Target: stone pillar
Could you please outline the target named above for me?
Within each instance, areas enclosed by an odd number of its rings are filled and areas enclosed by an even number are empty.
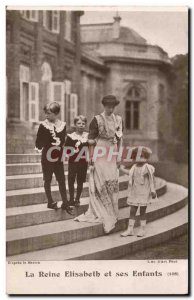
[[[96,96],[96,84],[95,77],[91,75],[90,76],[90,93],[91,97],[90,98],[90,102],[89,104],[91,108],[91,115],[95,115],[96,114],[95,111],[95,102],[96,98],[95,100]]]
[[[76,26],[76,36],[75,55],[75,65],[73,75],[74,73],[73,79],[74,77],[75,89],[76,94],[77,92],[78,98],[78,114],[81,113],[81,109],[82,105],[83,105],[82,100],[80,97],[80,92],[81,84],[80,79],[81,81],[81,76],[80,72],[81,72],[80,68],[81,60],[81,47],[80,28],[80,12],[71,12],[75,14],[75,21],[74,26]]]
[[[102,104],[101,102],[104,95],[103,83],[102,79],[98,79],[98,88],[97,93],[96,108],[96,112],[99,113],[102,111],[103,107],[102,108]]]
[[[32,53],[32,57],[31,74],[31,81],[38,82],[39,84],[39,120],[40,118],[41,120],[44,103],[43,102],[43,88],[41,83],[41,79],[42,75],[41,68],[43,61],[43,11],[39,11],[39,15],[38,22],[34,22],[34,48]]]
[[[64,70],[65,50],[65,42],[64,38],[65,34],[65,13],[64,11],[60,11],[60,31],[58,37],[58,46],[59,44],[58,53],[58,64],[57,68],[56,77],[55,77],[57,81],[64,81],[65,77]]]
[[[79,114],[81,114],[85,115],[87,110],[87,106],[86,91],[86,76],[85,72],[82,72],[81,75],[81,79],[80,77],[81,83],[80,90],[80,94],[79,105],[80,103],[83,104],[79,106]]]
[[[20,12],[18,11],[10,11],[8,12],[7,13],[7,22],[9,23],[11,32],[10,40],[11,41],[7,43],[7,52],[6,50],[7,56],[7,95],[8,99],[7,116],[9,122],[15,122],[13,121],[19,122],[20,116],[20,82],[19,80],[20,76],[19,72],[20,68]]]
[[[35,78],[35,80],[33,77],[33,80],[37,81],[41,80],[41,67],[43,60],[43,38],[42,34],[43,28],[43,12],[41,11],[39,11],[39,17],[38,22],[35,22],[34,24],[35,28],[34,33],[35,31],[34,40],[34,46],[32,60],[32,72]]]

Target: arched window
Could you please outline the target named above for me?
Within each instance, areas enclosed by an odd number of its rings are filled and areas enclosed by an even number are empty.
[[[48,82],[52,81],[52,71],[50,65],[46,62],[44,62],[41,67],[42,76],[41,79],[43,81],[48,81]]]
[[[143,97],[141,88],[138,86],[134,85],[128,89],[127,94],[125,98],[126,99],[125,106],[125,123],[126,129],[132,130],[136,130],[140,129],[140,104]]]
[[[42,75],[41,78],[42,85],[41,83],[42,89],[42,102],[45,104],[49,102],[50,102],[51,93],[51,89],[52,75],[52,70],[49,64],[50,63],[44,62],[41,67],[41,71]]]

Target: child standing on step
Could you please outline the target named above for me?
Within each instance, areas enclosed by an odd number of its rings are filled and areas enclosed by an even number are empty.
[[[155,168],[147,162],[152,152],[150,148],[144,147],[135,147],[132,151],[132,159],[136,161],[136,162],[129,171],[123,168],[125,166],[121,166],[120,170],[129,176],[129,183],[127,204],[130,206],[130,216],[127,230],[120,235],[123,237],[134,235],[134,231],[133,230],[135,222],[137,210],[140,209],[140,228],[137,234],[138,237],[141,237],[145,235],[146,217],[146,212],[147,206],[151,201],[151,199],[155,199],[157,197],[154,184],[154,176]]]
[[[74,148],[74,155],[69,156],[68,165],[68,182],[70,198],[70,205],[75,206],[79,206],[80,202],[80,199],[83,188],[83,184],[86,180],[87,170],[88,164],[87,159],[87,155],[86,151],[88,146],[88,132],[85,131],[86,123],[87,125],[87,120],[85,116],[81,115],[80,115],[74,118],[75,131],[72,133],[67,135],[65,146]],[[75,179],[77,182],[77,191],[75,199],[74,198],[74,189]],[[81,154],[80,150],[81,151],[83,151],[83,157]],[[83,158],[79,158],[81,155],[82,157]],[[85,147],[84,149],[82,148]]]
[[[69,205],[67,199],[66,186],[65,182],[64,167],[63,162],[61,158],[63,153],[63,147],[65,142],[66,132],[66,123],[58,119],[58,117],[60,110],[60,105],[56,102],[52,102],[47,104],[44,108],[46,119],[40,124],[37,135],[36,142],[36,147],[35,149],[42,153],[41,158],[42,169],[43,173],[44,187],[48,202],[47,207],[51,209],[57,209],[57,202],[54,202],[51,193],[51,184],[53,172],[55,175],[59,185],[59,189],[61,196],[63,202],[61,208],[71,214],[72,210]]]

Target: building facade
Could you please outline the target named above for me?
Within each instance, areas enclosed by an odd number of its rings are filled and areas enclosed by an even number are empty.
[[[11,153],[30,151],[34,142],[34,138],[39,122],[44,119],[43,108],[46,103],[54,100],[59,102],[61,106],[61,119],[66,120],[69,126],[77,112],[80,83],[80,17],[82,13],[77,11],[73,12],[69,11],[27,11],[18,11],[8,10],[6,19],[7,23],[6,30],[7,62],[6,66],[7,86],[7,151]]]
[[[170,138],[170,119],[171,83],[170,72],[171,64],[167,54],[160,47],[147,44],[146,40],[133,30],[120,25],[121,18],[117,15],[112,23],[100,24],[80,25],[80,18],[83,12],[75,11],[35,11],[19,11],[7,10],[7,68],[6,72],[7,80],[7,153],[17,153],[32,152],[35,136],[39,122],[44,119],[43,108],[46,103],[54,100],[59,102],[61,106],[61,119],[66,121],[68,130],[73,126],[74,116],[79,113],[86,115],[89,122],[94,115],[102,111],[101,100],[104,94],[115,94],[121,102],[116,111],[123,117],[125,130],[124,135],[124,143],[130,145],[147,145],[153,149],[155,160],[160,156],[160,142],[163,137]]]
[[[171,126],[170,122],[171,118],[170,104],[171,100],[171,75],[170,77],[171,63],[169,57],[160,47],[147,44],[146,40],[132,29],[120,26],[121,17],[116,16],[113,23],[81,25],[81,32],[82,49],[89,53],[93,53],[103,61],[108,70],[105,81],[105,94],[115,94],[120,101],[117,111],[123,118],[125,130],[124,133],[124,143],[128,145],[141,145],[150,146],[153,151],[153,158],[155,159],[164,154],[160,142],[162,138],[169,139],[171,135]],[[98,101],[102,101],[99,96]]]

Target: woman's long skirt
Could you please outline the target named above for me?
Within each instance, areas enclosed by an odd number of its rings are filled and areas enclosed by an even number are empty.
[[[73,219],[77,221],[88,222],[102,222],[105,232],[108,233],[114,228],[118,218],[118,198],[119,186],[118,182],[119,172],[117,168],[116,159],[116,155],[110,155],[117,150],[117,146],[111,144],[107,141],[103,140],[98,140],[97,146],[95,147],[95,151],[100,151],[97,153],[101,153],[101,149],[106,149],[106,153],[101,157],[97,158],[94,163],[94,167],[90,167],[89,182],[89,197],[90,195],[89,207],[86,213],[79,216]],[[111,146],[112,148],[112,153],[111,150]]]

